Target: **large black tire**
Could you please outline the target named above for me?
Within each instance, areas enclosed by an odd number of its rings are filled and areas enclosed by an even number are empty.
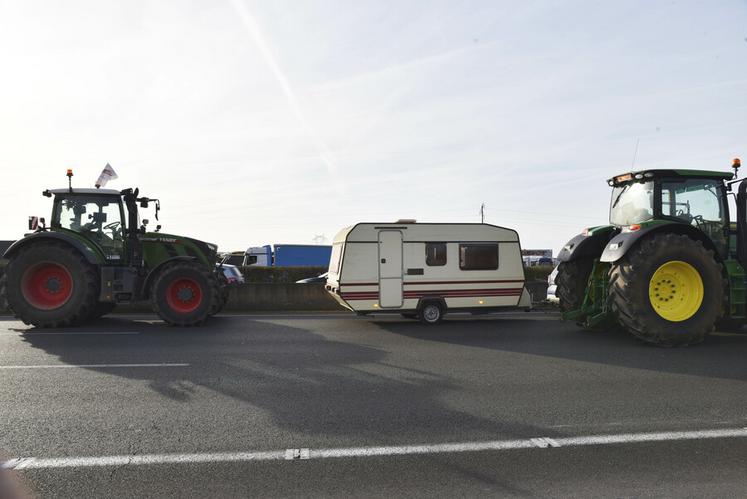
[[[6,297],[6,276],[4,272],[0,277],[0,312],[8,312],[10,311],[8,303]]]
[[[226,277],[221,273],[213,278],[217,280],[218,290],[218,299],[216,300],[212,310],[210,311],[209,316],[211,317],[221,312],[224,308],[228,301],[229,295],[229,290],[228,281]]]
[[[63,243],[53,242],[35,242],[20,250],[10,261],[6,269],[3,293],[6,297],[9,309],[26,324],[41,327],[63,327],[83,323],[90,317],[97,301],[100,285],[97,270],[75,249]]]
[[[169,325],[185,327],[200,325],[209,317],[211,311],[216,309],[220,292],[217,280],[213,274],[200,264],[189,262],[180,262],[169,265],[162,269],[153,282],[150,293],[152,306],[155,312]]]
[[[93,320],[98,319],[112,312],[116,308],[116,304],[108,302],[98,302],[95,306],[90,317]]]
[[[567,312],[579,309],[583,303],[586,291],[588,281],[593,265],[593,259],[589,258],[580,258],[572,261],[559,263],[558,272],[555,278],[556,290],[556,295],[559,300],[559,306],[563,312]]]
[[[629,332],[646,343],[664,347],[691,345],[703,341],[705,335],[712,331],[716,322],[723,314],[725,283],[720,262],[716,261],[713,251],[706,249],[701,242],[682,235],[667,233],[649,236],[612,266],[609,273],[609,297],[612,310],[619,323]],[[654,274],[663,264],[675,261],[685,262],[694,268],[700,276],[703,286],[703,299],[693,316],[681,321],[670,321],[659,315],[652,304],[649,294],[649,285]],[[673,299],[680,299],[679,294]]]

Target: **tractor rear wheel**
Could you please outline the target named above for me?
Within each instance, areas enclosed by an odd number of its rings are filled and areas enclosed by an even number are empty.
[[[563,312],[568,312],[580,309],[583,303],[589,278],[593,265],[593,259],[589,258],[579,258],[579,259],[567,262],[559,263],[557,276],[555,277],[556,291],[560,307]]]
[[[39,327],[62,327],[82,323],[90,317],[98,298],[99,284],[96,268],[88,263],[77,250],[67,245],[53,242],[38,242],[21,249],[10,261],[6,268],[4,291],[8,305],[15,315],[25,323]]]
[[[611,267],[609,274],[609,295],[612,311],[621,325],[630,333],[645,342],[663,347],[682,346],[701,342],[723,313],[725,286],[721,266],[716,260],[713,251],[706,249],[701,242],[682,235],[667,233],[650,236]]]
[[[204,266],[189,262],[181,262],[166,266],[154,279],[151,290],[151,302],[156,313],[169,325],[186,327],[198,325],[204,322],[216,307],[216,302],[219,298],[219,292],[217,280]]]

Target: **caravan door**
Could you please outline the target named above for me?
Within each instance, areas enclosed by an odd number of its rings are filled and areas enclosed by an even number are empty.
[[[397,308],[402,306],[403,302],[403,255],[402,232],[394,230],[383,230],[379,232],[379,305],[383,308]]]

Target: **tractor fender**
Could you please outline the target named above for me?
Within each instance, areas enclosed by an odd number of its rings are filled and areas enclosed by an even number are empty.
[[[565,244],[559,253],[557,258],[559,262],[570,262],[585,257],[597,258],[601,255],[607,243],[610,239],[615,228],[611,226],[601,230],[595,230],[588,233],[580,233]]]
[[[600,259],[601,262],[614,263],[620,259],[646,237],[650,235],[662,233],[673,233],[687,236],[697,241],[701,241],[706,248],[714,251],[718,258],[718,251],[709,238],[696,228],[686,223],[670,222],[668,223],[660,223],[647,227],[642,228],[637,231],[628,231],[620,233],[611,239],[604,249]]]
[[[153,280],[164,267],[172,263],[182,261],[197,261],[197,258],[192,256],[176,256],[163,261],[149,271],[143,283],[143,286],[141,290],[141,296],[147,299],[150,295],[150,288]]]
[[[103,263],[103,257],[92,247],[85,244],[81,241],[62,232],[46,231],[42,231],[26,236],[12,244],[3,254],[3,258],[7,259],[11,259],[23,248],[40,241],[47,241],[51,240],[64,242],[79,251],[88,262],[94,265],[99,265]]]

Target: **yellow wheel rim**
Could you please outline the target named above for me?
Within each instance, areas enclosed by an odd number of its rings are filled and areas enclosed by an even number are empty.
[[[652,307],[661,317],[669,321],[676,322],[685,321],[694,315],[699,309],[702,303],[704,295],[704,287],[702,279],[698,271],[688,263],[681,261],[670,261],[660,266],[651,278],[649,286],[649,296]]]

